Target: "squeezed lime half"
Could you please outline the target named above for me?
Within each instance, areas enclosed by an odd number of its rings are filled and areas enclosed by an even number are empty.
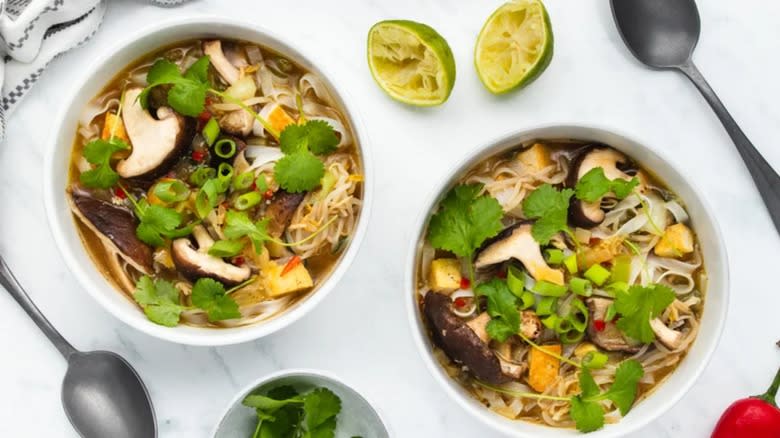
[[[369,31],[367,45],[368,64],[374,79],[381,88],[394,99],[414,106],[431,106],[443,104],[451,93],[455,79],[455,61],[451,50],[445,39],[431,27],[421,23],[405,20],[389,20],[376,23]]]
[[[475,49],[474,60],[478,76],[486,88],[493,93],[500,94],[526,86],[535,80],[550,64],[553,54],[553,35],[551,23],[547,12],[541,0],[513,0],[501,6],[488,18],[478,36]]]

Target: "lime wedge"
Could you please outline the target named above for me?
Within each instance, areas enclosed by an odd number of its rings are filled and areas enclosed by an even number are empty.
[[[451,50],[445,39],[432,28],[424,24],[406,20],[389,20],[376,23],[368,32],[368,62],[373,78],[384,91],[393,98],[402,102],[417,106],[432,106],[442,104],[449,97],[455,81],[455,61]]]
[[[488,90],[497,95],[530,84],[548,67],[553,55],[553,35],[550,19],[544,6],[540,0],[514,0],[499,7],[488,19],[479,34],[475,49],[475,65],[479,78]]]

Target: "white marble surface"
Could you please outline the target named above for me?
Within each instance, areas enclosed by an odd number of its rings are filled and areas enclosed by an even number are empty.
[[[41,309],[77,348],[116,350],[134,364],[147,383],[155,403],[162,437],[206,437],[225,405],[242,386],[260,376],[285,367],[312,367],[328,370],[351,381],[376,402],[398,437],[443,437],[494,436],[447,397],[428,374],[412,344],[401,297],[404,260],[413,219],[429,188],[466,152],[498,135],[542,123],[577,122],[611,126],[644,139],[698,181],[708,201],[719,211],[731,265],[733,290],[728,324],[716,356],[691,392],[672,410],[636,435],[644,437],[706,437],[723,408],[735,398],[763,391],[780,360],[775,342],[779,337],[777,271],[780,241],[743,165],[720,124],[693,87],[676,73],[647,71],[629,56],[615,29],[606,0],[547,0],[556,38],[554,61],[544,75],[528,89],[498,99],[481,88],[471,65],[475,35],[498,1],[381,0],[271,2],[202,0],[177,9],[158,9],[139,2],[111,3],[103,28],[89,44],[56,60],[10,121],[7,140],[0,150],[0,250]],[[366,121],[377,170],[377,190],[370,228],[358,258],[335,292],[307,317],[285,330],[260,341],[223,348],[191,348],[163,342],[134,331],[107,314],[80,287],[66,269],[50,237],[42,206],[41,165],[53,115],[63,104],[62,92],[94,55],[110,49],[113,41],[128,31],[170,15],[225,15],[251,20],[286,37],[351,87],[349,106]],[[700,0],[703,32],[695,59],[743,129],[774,166],[780,169],[780,148],[777,143],[780,122],[778,68],[780,3],[760,0]],[[10,297],[0,293],[0,389],[0,435],[10,437],[75,437],[60,406],[59,389],[66,364]],[[440,108],[423,110],[404,107],[386,98],[371,80],[365,61],[365,35],[372,23],[384,18],[409,18],[429,23],[449,39],[459,67],[457,83],[448,104]]]

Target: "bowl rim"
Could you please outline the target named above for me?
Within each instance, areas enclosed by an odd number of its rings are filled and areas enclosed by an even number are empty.
[[[325,67],[314,51],[303,51],[291,41],[293,37],[281,35],[268,29],[240,19],[196,15],[166,19],[144,27],[124,37],[109,48],[101,50],[79,76],[64,99],[48,140],[43,168],[43,180],[44,202],[49,229],[60,253],[70,271],[82,288],[109,313],[127,325],[156,338],[180,344],[198,346],[217,346],[237,344],[252,341],[282,330],[308,313],[333,291],[355,259],[362,245],[370,220],[373,200],[374,180],[374,168],[366,126],[359,112],[354,110],[354,101],[346,86]],[[204,337],[200,331],[182,331],[176,329],[182,327],[163,327],[145,319],[134,318],[106,295],[107,289],[112,293],[123,294],[108,281],[98,285],[87,276],[87,270],[97,270],[93,262],[86,267],[76,261],[75,254],[79,251],[87,252],[83,245],[70,245],[65,237],[67,232],[58,219],[62,214],[72,214],[58,212],[56,207],[57,197],[64,195],[64,188],[54,186],[54,175],[62,170],[62,164],[54,160],[59,138],[69,111],[81,111],[80,92],[96,73],[118,54],[130,49],[138,41],[172,29],[182,34],[204,25],[217,25],[223,27],[217,34],[224,38],[232,38],[231,33],[253,33],[257,39],[266,39],[286,51],[285,55],[314,68],[318,75],[325,79],[330,91],[341,101],[344,111],[350,120],[360,155],[364,175],[362,204],[357,223],[347,250],[325,280],[301,302],[292,308],[267,321],[229,329],[197,328],[213,332]]]
[[[218,421],[213,428],[209,436],[215,437],[220,428],[225,418],[234,406],[240,403],[242,398],[258,387],[278,379],[287,377],[314,376],[329,380],[350,389],[374,412],[382,426],[390,437],[390,429],[387,422],[379,410],[375,407],[374,403],[352,384],[348,383],[341,378],[327,371],[310,368],[290,368],[276,371],[256,379],[241,388],[223,409]]]
[[[529,133],[553,129],[575,129],[597,131],[602,134],[614,135],[637,145],[647,153],[654,156],[679,175],[701,205],[707,221],[711,224],[714,236],[713,248],[722,261],[722,307],[716,316],[711,338],[700,359],[691,372],[691,376],[665,401],[648,413],[626,426],[623,421],[607,425],[603,428],[587,435],[601,438],[626,436],[648,425],[670,409],[686,395],[705,370],[720,342],[727,318],[730,289],[729,264],[724,238],[717,218],[712,207],[695,182],[690,179],[661,151],[648,147],[642,136],[629,134],[619,129],[595,123],[571,122],[535,124],[505,132],[480,145],[453,164],[426,197],[412,229],[413,237],[408,246],[403,288],[408,324],[418,352],[422,356],[428,371],[443,388],[448,397],[456,401],[458,405],[492,429],[508,435],[534,438],[531,433],[515,429],[512,422],[482,406],[477,407],[451,383],[452,379],[444,374],[442,367],[429,352],[430,341],[424,333],[425,329],[418,315],[415,284],[416,262],[419,240],[432,210],[443,192],[464,170],[490,155],[485,153],[501,144],[512,142]],[[557,430],[550,426],[515,420],[516,422],[546,431]],[[564,433],[574,429],[557,429]],[[647,398],[655,396],[654,390]],[[694,342],[699,340],[700,332]]]

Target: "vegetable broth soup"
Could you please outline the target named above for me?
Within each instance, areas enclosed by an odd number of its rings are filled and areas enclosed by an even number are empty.
[[[417,260],[417,294],[437,358],[448,374],[488,408],[508,418],[591,432],[626,415],[636,401],[648,395],[681,362],[697,334],[706,286],[706,275],[695,230],[691,229],[684,203],[648,170],[608,145],[579,142],[539,140],[486,159],[469,169],[432,212]]]
[[[218,327],[252,324],[278,315],[314,291],[329,275],[348,245],[362,206],[362,164],[349,119],[320,78],[289,59],[254,43],[223,40],[188,40],[148,55],[122,70],[83,110],[73,148],[67,194],[83,243],[97,267],[119,289],[135,301],[152,322],[170,327],[182,323],[199,326]]]

